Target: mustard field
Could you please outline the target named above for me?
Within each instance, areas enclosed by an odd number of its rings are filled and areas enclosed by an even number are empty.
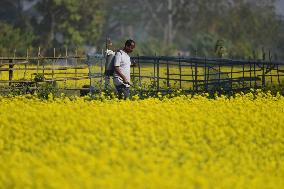
[[[71,99],[64,97],[46,100],[41,100],[33,96],[0,97],[0,189],[13,188],[17,189],[30,188],[50,188],[123,189],[127,188],[144,189],[170,188],[175,189],[191,188],[196,189],[246,189],[273,188],[278,189],[284,187],[284,97],[279,95],[274,96],[269,93],[241,94],[230,97],[221,96],[210,100],[206,94],[197,96],[183,96],[172,98],[151,98],[144,100],[121,101],[115,100],[91,100],[87,97],[81,98],[75,97]]]

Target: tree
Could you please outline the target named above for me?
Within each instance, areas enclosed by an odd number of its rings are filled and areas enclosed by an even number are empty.
[[[277,41],[280,31],[280,25],[275,12],[274,4],[274,0],[243,0],[239,1],[235,0],[229,8],[227,13],[223,20],[222,24],[217,31],[220,35],[229,40],[230,40],[233,45],[230,54],[235,57],[247,57],[252,56],[252,52],[257,49],[260,49],[264,47],[268,49],[273,49],[275,46],[274,42]]]
[[[30,47],[32,43],[33,37],[31,34],[26,33],[22,33],[20,29],[19,28],[15,28],[12,26],[6,23],[0,22],[0,50],[1,56],[9,56],[14,55],[11,53],[15,51],[13,50],[17,50],[18,53],[23,53],[27,50],[26,49]]]
[[[0,8],[1,6],[0,13],[0,20],[4,21],[4,22],[9,24],[15,27],[20,28],[22,32],[32,32],[32,29],[30,23],[29,16],[26,12],[24,7],[26,7],[24,5],[33,1],[35,0],[1,0],[0,3]]]
[[[156,53],[176,55],[177,50],[190,51],[193,55],[197,49],[199,55],[215,56],[214,48],[218,39],[223,39],[226,43],[231,45],[227,46],[228,55],[241,58],[251,56],[252,50],[264,47],[271,50],[281,52],[283,39],[283,22],[276,16],[274,4],[275,0],[161,0],[152,1],[148,0],[68,0],[2,0],[0,3],[0,20],[6,23],[14,28],[19,29],[21,34],[33,34],[37,37],[33,41],[34,47],[39,45],[44,48],[59,47],[67,46],[72,48],[82,46],[102,46],[105,42],[106,37],[110,37],[117,47],[128,38],[133,38],[137,41],[137,45],[139,52],[152,54]]]
[[[11,55],[11,53],[15,50],[13,49],[17,49],[17,53],[21,53],[22,54],[26,52],[26,48],[30,47],[34,38],[33,29],[30,24],[29,17],[27,13],[26,15],[24,4],[33,1],[31,0],[1,0],[0,3],[0,44],[1,52],[3,56]]]
[[[74,0],[39,0],[35,7],[35,8],[40,16],[36,15],[33,19],[33,24],[36,29],[36,33],[39,37],[36,43],[46,48],[54,47],[57,46],[62,47],[62,45],[70,47],[76,47],[86,45],[94,46],[102,34],[102,28],[105,20],[104,5],[104,0],[80,0],[82,1]]]

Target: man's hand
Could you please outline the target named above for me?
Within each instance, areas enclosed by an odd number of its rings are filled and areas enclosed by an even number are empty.
[[[137,64],[135,60],[134,59],[131,63],[131,67],[137,67]]]
[[[131,85],[129,81],[125,80],[123,80],[123,83],[126,84]]]

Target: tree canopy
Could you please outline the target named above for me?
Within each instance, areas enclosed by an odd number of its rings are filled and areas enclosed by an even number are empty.
[[[264,48],[278,53],[280,57],[284,57],[283,52],[283,19],[275,13],[275,0],[158,0],[118,0],[114,1],[108,0],[2,0],[0,4],[0,20],[1,26],[0,35],[3,39],[0,39],[1,52],[10,51],[6,49],[35,46],[40,46],[46,49],[56,47],[80,48],[89,47],[103,48],[106,37],[110,37],[117,48],[121,46],[126,38],[134,38],[137,42],[137,53],[144,54],[150,54],[175,55],[180,52],[192,56],[220,56],[220,51],[216,51],[216,46],[222,41],[222,51],[227,50],[222,56],[245,58],[251,57],[253,51]],[[10,40],[4,39],[4,33],[9,33]]]

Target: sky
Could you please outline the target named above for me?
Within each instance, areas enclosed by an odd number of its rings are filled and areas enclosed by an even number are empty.
[[[279,14],[284,15],[284,0],[278,0],[276,3],[276,10]]]

